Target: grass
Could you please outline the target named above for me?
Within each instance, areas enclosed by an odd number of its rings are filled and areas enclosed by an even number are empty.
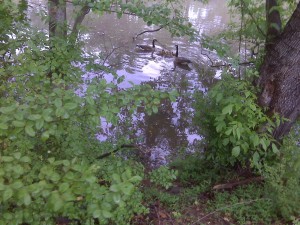
[[[216,184],[221,183],[225,183],[229,180],[240,180],[244,179],[235,170],[229,171],[217,172],[201,159],[194,157],[188,157],[187,159],[175,161],[169,165],[173,169],[178,170],[178,175],[176,180],[168,190],[154,185],[150,183],[144,189],[145,202],[152,211],[147,218],[148,224],[208,224],[212,225],[217,224],[286,224],[281,222],[277,215],[271,199],[268,199],[265,190],[264,184],[252,184],[240,186],[236,188],[224,191],[224,190],[215,191],[211,188]],[[293,221],[298,221],[296,217]]]

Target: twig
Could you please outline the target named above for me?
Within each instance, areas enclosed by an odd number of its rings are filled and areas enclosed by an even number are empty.
[[[103,60],[102,65],[104,65],[107,59],[113,54],[115,50],[122,48],[124,46],[120,46],[118,47],[114,47],[106,56]]]
[[[136,146],[134,145],[129,145],[123,144],[125,145],[122,145],[114,150],[110,152],[105,153],[95,158],[98,159],[102,159],[107,157],[113,154],[114,153],[115,153],[120,150],[126,148],[136,148]]]
[[[239,181],[228,183],[215,185],[212,189],[214,190],[227,189],[231,189],[236,186],[241,185],[250,184],[248,183],[262,181],[265,179],[261,176],[257,177],[254,177],[247,179]]]
[[[229,206],[223,207],[220,208],[215,210],[215,211],[209,213],[199,219],[195,222],[190,225],[192,225],[196,224],[202,220],[215,213],[223,210],[226,209],[232,208],[232,207],[240,205],[247,205],[257,201],[266,200],[270,200],[267,198],[263,198],[259,199],[256,199],[246,202],[235,203],[235,204]]]
[[[146,30],[136,35],[135,39],[139,36],[145,33],[152,32],[156,32],[160,30],[169,24],[170,23],[168,23],[164,25],[159,27],[159,28],[152,30]]]
[[[257,22],[257,21],[254,17],[250,11],[247,7],[245,7],[247,10],[247,12],[253,21],[257,28],[260,33],[266,38],[267,36],[263,30],[262,30]],[[245,4],[243,0],[242,1],[242,3]]]

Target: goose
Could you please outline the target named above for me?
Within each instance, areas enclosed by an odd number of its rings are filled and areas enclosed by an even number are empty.
[[[155,49],[155,42],[157,42],[157,39],[153,39],[152,44],[152,46],[140,44],[135,45],[141,50],[146,51],[154,51]]]
[[[162,49],[162,50],[157,53],[157,55],[165,57],[171,57],[175,56],[175,53],[172,52],[167,50]]]
[[[176,49],[175,57],[174,61],[174,65],[187,65],[191,63],[192,63],[192,61],[186,58],[182,57],[178,57],[178,45],[175,45]]]

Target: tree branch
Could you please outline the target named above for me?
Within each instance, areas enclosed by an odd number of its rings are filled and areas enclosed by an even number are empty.
[[[82,7],[78,15],[75,20],[71,34],[71,36],[73,36],[75,40],[77,39],[79,30],[78,28],[81,24],[83,21],[85,17],[90,11],[90,7],[86,5]]]
[[[141,35],[145,33],[154,32],[156,32],[162,29],[170,23],[168,23],[164,25],[159,27],[159,28],[152,30],[146,30],[138,34],[137,34],[135,38],[136,38]]]

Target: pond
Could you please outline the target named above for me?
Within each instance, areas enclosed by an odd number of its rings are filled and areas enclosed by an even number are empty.
[[[191,94],[195,89],[205,91],[214,81],[219,72],[210,67],[210,61],[201,50],[201,42],[190,42],[188,37],[172,37],[166,30],[162,29],[157,32],[148,32],[135,38],[138,34],[146,30],[153,30],[159,28],[155,26],[147,26],[142,20],[130,15],[125,15],[119,20],[115,14],[97,15],[89,12],[84,21],[85,31],[82,37],[85,43],[85,51],[99,56],[104,60],[100,62],[114,69],[119,76],[125,76],[125,80],[119,88],[126,88],[131,86],[130,82],[141,85],[150,84],[155,90],[162,90],[174,88],[181,94],[175,102],[164,101],[156,114],[149,115],[142,113],[137,114],[131,128],[134,132],[128,138],[138,140],[136,144],[146,149],[151,159],[158,164],[166,163],[169,156],[186,149],[193,151],[194,144],[201,138],[191,130],[193,112],[191,106],[193,100]],[[183,2],[185,15],[201,35],[211,35],[224,30],[229,20],[229,16],[225,0],[210,0],[208,4],[203,4],[198,1],[190,1]],[[179,46],[179,55],[190,59],[193,63],[187,68],[177,67],[174,71],[173,57],[160,56],[156,53],[162,49],[175,52],[175,44]],[[112,139],[119,133],[126,133],[126,128],[121,126],[113,127],[108,124],[103,129],[100,136],[102,140]],[[136,44],[151,44],[154,38],[158,40],[155,54],[137,51]],[[86,80],[96,75],[89,73],[85,75]],[[211,51],[210,56],[217,58]]]

